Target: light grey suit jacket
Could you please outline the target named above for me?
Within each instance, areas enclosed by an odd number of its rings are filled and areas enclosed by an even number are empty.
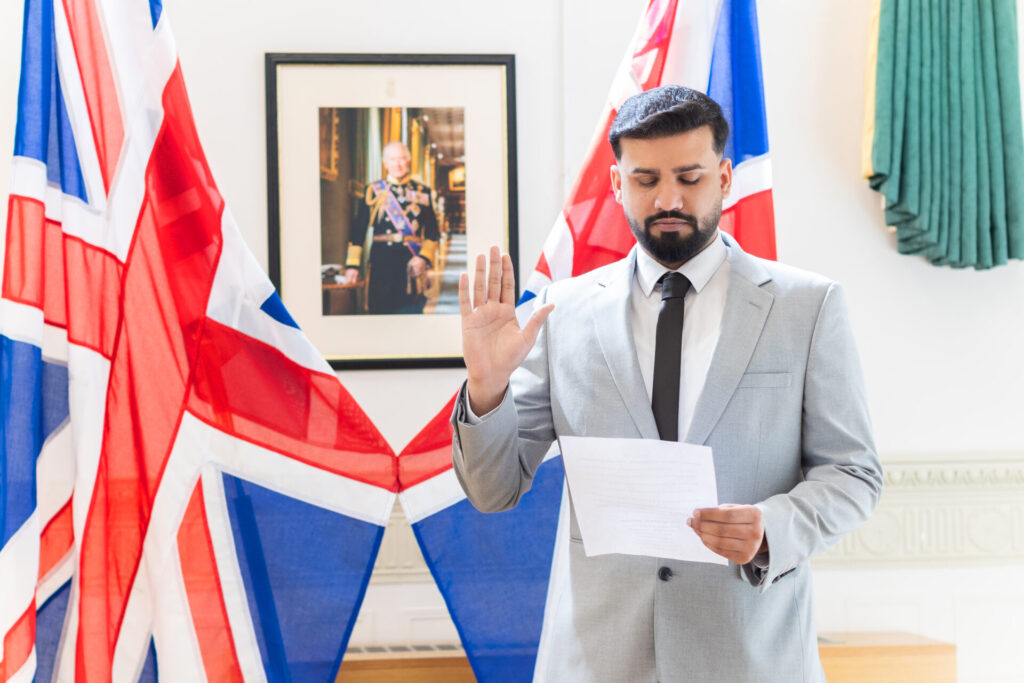
[[[769,567],[703,564],[628,555],[585,557],[575,516],[571,513],[567,591],[557,600],[550,635],[552,648],[538,679],[552,681],[772,681],[823,681],[812,614],[809,557],[830,547],[869,516],[881,494],[881,468],[875,451],[860,366],[839,285],[821,277],[751,256],[726,237],[731,271],[720,336],[686,441],[713,447],[720,503],[756,504],[763,512],[770,557]],[[513,375],[503,404],[482,422],[471,426],[466,419],[465,389],[455,408],[453,458],[456,473],[471,502],[483,512],[512,509],[531,486],[533,476],[556,436],[575,435],[658,439],[658,433],[639,368],[630,323],[630,289],[635,267],[635,250],[627,258],[587,274],[551,285],[539,298],[556,304],[531,353]]]

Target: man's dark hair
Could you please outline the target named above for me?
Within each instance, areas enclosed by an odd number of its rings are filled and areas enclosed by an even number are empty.
[[[703,93],[681,86],[669,85],[639,93],[627,99],[619,110],[609,132],[609,138],[616,160],[621,156],[621,138],[646,139],[665,137],[697,129],[705,125],[710,126],[713,137],[713,148],[716,154],[722,155],[729,132],[729,127],[718,104]]]

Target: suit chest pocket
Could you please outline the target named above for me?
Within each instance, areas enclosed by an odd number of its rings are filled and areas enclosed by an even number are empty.
[[[764,373],[746,373],[742,376],[737,388],[739,389],[748,388],[785,388],[791,386],[792,380],[792,373],[788,372],[766,372]]]

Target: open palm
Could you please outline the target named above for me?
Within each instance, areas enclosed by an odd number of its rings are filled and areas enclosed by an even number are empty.
[[[477,255],[472,302],[470,298],[468,273],[461,274],[459,285],[459,296],[462,330],[463,352],[468,374],[468,389],[472,410],[480,416],[496,407],[500,402],[511,374],[520,365],[535,342],[541,326],[554,307],[551,303],[536,309],[524,328],[520,328],[515,312],[515,283],[512,263],[509,254],[502,255],[497,247],[492,247],[488,259],[483,254]]]

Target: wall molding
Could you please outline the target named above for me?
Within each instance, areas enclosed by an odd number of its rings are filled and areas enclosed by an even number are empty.
[[[845,538],[834,548],[813,560],[815,568],[827,569],[935,565],[974,565],[1024,562],[1024,453],[984,454],[906,454],[884,458],[885,482],[882,498],[873,516],[859,529]]]
[[[905,454],[884,457],[885,485],[881,501],[871,519],[834,548],[812,560],[815,569],[841,569],[1024,563],[1024,452],[992,454]],[[395,504],[370,582],[380,584],[432,582],[431,576],[400,505]]]

